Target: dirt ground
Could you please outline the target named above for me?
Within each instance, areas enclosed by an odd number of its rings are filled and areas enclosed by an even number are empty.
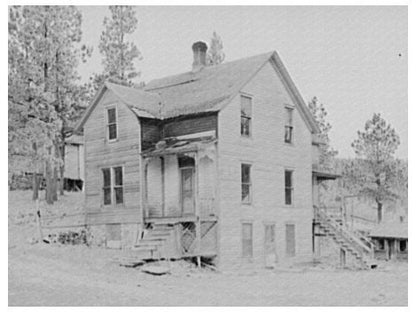
[[[111,260],[119,251],[83,246],[67,246],[56,244],[32,244],[31,239],[37,235],[29,192],[9,192],[9,235],[8,294],[9,306],[406,306],[408,301],[407,294],[408,281],[407,263],[383,263],[379,269],[368,271],[357,271],[330,269],[325,269],[309,266],[296,269],[262,270],[255,272],[242,271],[217,273],[207,269],[197,269],[191,264],[183,261],[171,262],[171,273],[163,276],[154,276],[142,272],[140,267],[134,268],[126,268]],[[51,211],[62,213],[68,206],[77,211],[82,200],[80,194],[71,194],[64,197]]]

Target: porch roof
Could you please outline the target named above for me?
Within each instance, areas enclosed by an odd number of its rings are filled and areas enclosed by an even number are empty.
[[[177,154],[189,152],[194,152],[205,148],[215,143],[216,142],[216,138],[209,136],[207,137],[192,138],[177,140],[179,139],[168,139],[160,141],[153,147],[142,152],[143,157],[147,158],[166,155],[173,154]]]
[[[334,180],[342,177],[342,175],[329,169],[317,164],[313,164],[312,167],[312,171],[313,175],[317,177],[318,180]]]

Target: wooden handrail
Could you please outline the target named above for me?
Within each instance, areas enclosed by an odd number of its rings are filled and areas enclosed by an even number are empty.
[[[320,208],[315,206],[315,213],[319,220],[323,221],[332,228],[340,234],[343,238],[357,246],[361,250],[367,253],[373,254],[373,250],[372,246],[368,246],[362,242],[360,238],[357,238],[355,234],[350,231],[347,227],[341,225],[328,215],[321,209]]]

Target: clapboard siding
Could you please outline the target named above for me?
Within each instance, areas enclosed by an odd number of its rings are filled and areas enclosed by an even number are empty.
[[[171,120],[165,121],[163,127],[163,131],[164,137],[173,137],[185,135],[202,132],[216,130],[217,114],[210,114],[208,115],[199,116],[176,118]]]
[[[155,143],[159,141],[161,136],[160,135],[160,122],[158,121],[153,120],[144,118],[140,118],[142,146],[143,150],[153,146]]]
[[[119,102],[117,98],[111,91],[107,90],[89,117],[84,126],[85,148],[86,182],[85,180],[86,208],[87,213],[91,213],[88,218],[90,224],[121,223],[136,223],[141,221],[140,193],[140,124],[138,119],[130,109],[124,104]],[[103,184],[102,169],[108,167],[114,167],[117,166],[123,166],[123,187],[124,203],[121,205],[103,205],[103,194],[102,190]],[[117,113],[117,140],[113,142],[109,142],[107,138],[106,115],[106,107],[116,107]]]
[[[311,169],[312,157],[311,134],[297,110],[294,111],[294,145],[284,144],[284,106],[294,104],[271,65],[267,63],[243,89],[242,94],[252,95],[252,138],[245,138],[240,136],[240,96],[235,97],[229,105],[219,113],[219,140],[218,145],[219,163],[220,223],[220,265],[223,269],[249,265],[264,266],[264,223],[275,223],[276,247],[278,262],[310,259],[312,251],[311,243],[312,213],[312,182]],[[241,203],[241,163],[251,164],[252,202],[249,206]],[[250,262],[242,258],[242,222],[253,223],[253,257]],[[284,168],[294,169],[294,205],[289,207],[284,204]],[[295,224],[296,254],[294,258],[286,258],[285,243],[286,224]]]

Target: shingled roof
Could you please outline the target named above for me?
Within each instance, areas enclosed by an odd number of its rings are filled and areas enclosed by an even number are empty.
[[[206,67],[199,71],[195,72],[188,72],[177,75],[151,81],[148,84],[145,88],[146,91],[159,94],[162,99],[162,114],[164,118],[170,118],[186,114],[216,111],[220,110],[242,87],[272,56],[273,52],[268,53],[255,56],[213,66]]]
[[[157,119],[166,119],[186,115],[219,111],[233,99],[238,93],[265,64],[270,61],[280,77],[288,92],[308,126],[313,133],[320,132],[312,116],[276,52],[270,52],[217,65],[205,67],[198,71],[191,71],[176,75],[150,81],[144,89],[137,89],[106,82],[104,88],[110,90],[138,116]],[[77,128],[82,127],[100,96],[97,96],[84,115]]]

